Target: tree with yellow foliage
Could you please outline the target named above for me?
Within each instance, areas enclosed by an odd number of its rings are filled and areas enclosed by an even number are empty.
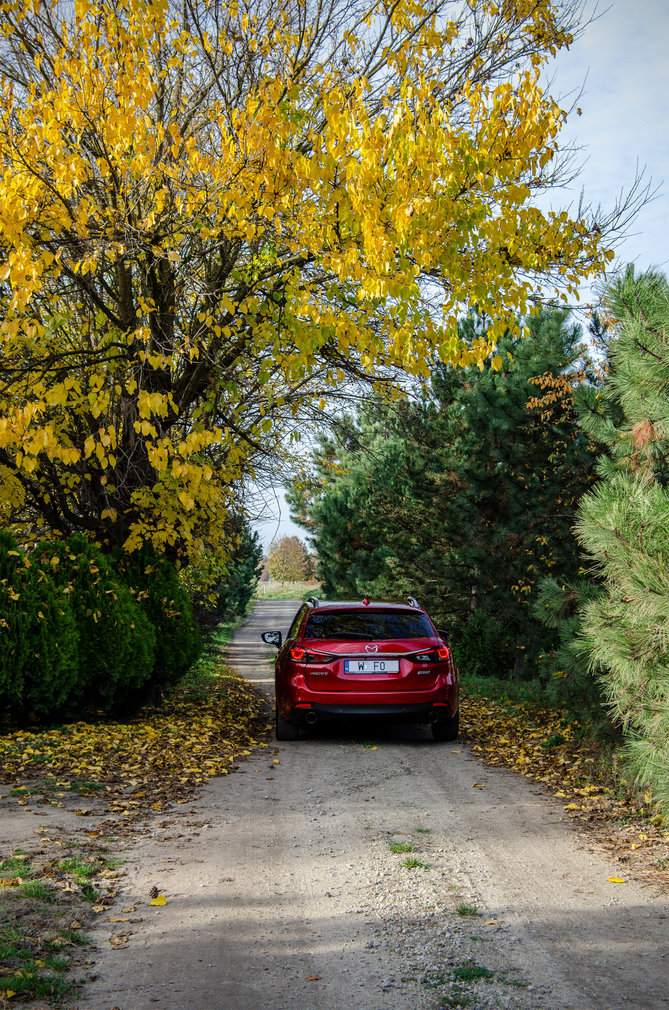
[[[445,363],[466,364],[494,355],[494,341],[550,280],[569,293],[584,276],[601,272],[610,256],[603,239],[618,222],[540,212],[531,197],[552,183],[559,165],[558,135],[566,115],[540,84],[540,69],[578,31],[578,3],[543,0],[435,0],[427,5],[408,0],[47,0],[0,0],[0,522],[29,538],[41,527],[60,535],[80,531],[101,544],[134,550],[145,542],[176,557],[222,541],[235,487],[280,446],[284,431],[330,390],[353,379],[380,380],[399,368],[423,376],[435,348]],[[458,336],[456,320],[463,303],[494,310],[488,338],[467,346]]]

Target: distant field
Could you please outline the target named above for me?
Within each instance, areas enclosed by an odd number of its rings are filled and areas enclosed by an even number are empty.
[[[259,584],[256,590],[256,596],[260,599],[266,598],[285,599],[305,599],[313,595],[318,596],[320,591],[320,586],[318,583],[296,582],[287,582],[270,581]]]

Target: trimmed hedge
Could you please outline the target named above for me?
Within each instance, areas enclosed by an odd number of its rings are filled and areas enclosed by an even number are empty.
[[[33,555],[44,565],[50,565],[57,581],[67,594],[79,634],[78,662],[79,674],[78,696],[74,700],[76,704],[101,708],[107,712],[130,708],[141,690],[149,681],[153,667],[156,634],[150,622],[109,560],[96,545],[89,543],[83,536],[75,535],[68,540],[54,544],[41,542]]]
[[[189,601],[173,566],[165,558],[144,554],[114,561],[80,535],[55,543],[42,541],[30,555],[21,550],[10,533],[0,530],[0,709],[20,720],[31,714],[44,719],[81,718],[87,711],[124,712],[134,709],[152,691],[176,683],[200,654],[200,638]]]
[[[43,715],[63,710],[76,692],[78,680],[78,631],[67,597],[54,579],[50,570],[35,559],[24,555],[11,535],[0,530],[0,703],[10,706],[20,714],[30,711]]]
[[[156,630],[156,641],[151,683],[154,689],[172,685],[182,677],[199,656],[202,649],[199,630],[194,618],[191,603],[174,567],[165,557],[157,555],[147,549],[130,555],[118,555],[117,562],[120,571],[146,616]]]

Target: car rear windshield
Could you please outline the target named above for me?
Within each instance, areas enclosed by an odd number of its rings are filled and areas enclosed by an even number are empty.
[[[388,612],[336,611],[338,612],[311,613],[307,621],[304,634],[304,638],[323,639],[339,639],[386,640],[434,637],[433,627],[426,615],[422,613]]]

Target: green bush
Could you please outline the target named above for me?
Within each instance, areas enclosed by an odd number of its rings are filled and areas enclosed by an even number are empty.
[[[15,714],[35,713],[44,716],[55,716],[66,712],[76,694],[79,680],[77,627],[67,596],[55,583],[48,565],[40,565],[36,559],[28,557],[21,551],[13,537],[5,531],[0,534],[0,702]]]
[[[151,687],[158,688],[169,686],[177,682],[201,654],[201,643],[199,630],[193,616],[191,603],[174,566],[169,560],[148,550],[144,550],[130,555],[117,555],[117,564],[120,572],[156,633],[154,657],[151,679]]]
[[[33,557],[35,563],[49,564],[55,579],[69,598],[79,635],[78,662],[79,679],[77,703],[89,707],[100,707],[107,711],[125,710],[135,703],[139,693],[150,681],[154,660],[156,636],[150,621],[110,563],[97,546],[90,543],[82,536],[77,535],[58,544],[40,543]]]
[[[514,666],[515,651],[512,637],[507,629],[494,617],[480,610],[473,612],[468,622],[452,627],[449,640],[453,647],[461,671],[473,676],[492,676],[502,678],[509,677]]]

